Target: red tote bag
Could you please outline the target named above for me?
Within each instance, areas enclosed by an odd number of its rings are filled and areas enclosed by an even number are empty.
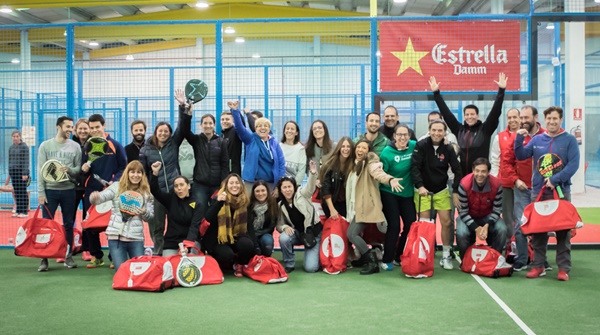
[[[98,205],[91,205],[88,210],[88,214],[85,220],[81,222],[82,228],[83,230],[87,230],[99,232],[102,232],[106,230],[111,216],[113,206],[112,201],[108,201]]]
[[[246,276],[256,281],[258,281],[264,284],[280,283],[288,281],[288,275],[282,265],[275,259],[271,257],[261,256],[257,255],[252,258],[248,264],[242,267],[242,273]]]
[[[543,233],[579,228],[583,227],[583,222],[575,207],[568,201],[559,198],[555,188],[553,192],[554,198],[548,200],[540,201],[543,191],[542,190],[535,201],[525,207],[522,221],[521,229],[524,234]]]
[[[18,230],[15,240],[15,255],[20,256],[36,258],[65,258],[68,248],[68,244],[66,240],[66,235],[63,226],[54,220],[41,218],[39,216],[40,206],[38,206],[33,217],[27,220]]]
[[[329,274],[338,274],[346,271],[347,267],[346,261],[348,252],[348,243],[347,232],[349,224],[341,215],[337,220],[330,217],[324,223],[322,234],[322,239],[320,251],[320,262],[323,268],[323,271]]]

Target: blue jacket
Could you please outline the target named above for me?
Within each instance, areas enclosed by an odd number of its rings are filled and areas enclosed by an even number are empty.
[[[580,153],[577,141],[575,137],[561,129],[560,133],[553,137],[546,133],[535,136],[530,141],[525,147],[523,146],[524,136],[517,133],[514,145],[516,159],[522,160],[533,157],[534,169],[532,181],[533,192],[537,194],[540,192],[544,184],[544,179],[539,172],[537,167],[539,158],[543,155],[549,153],[557,154],[563,161],[564,167],[562,171],[553,175],[550,179],[551,183],[555,186],[560,186],[563,191],[570,192],[571,178],[579,168]]]
[[[263,144],[258,134],[252,132],[246,128],[242,122],[240,111],[231,109],[234,121],[234,126],[235,130],[245,146],[245,157],[244,166],[242,172],[242,180],[253,183],[257,174],[260,149]],[[275,183],[285,175],[285,159],[281,148],[278,142],[273,136],[269,136],[268,143],[273,156],[274,164],[272,168],[273,178],[273,182]]]

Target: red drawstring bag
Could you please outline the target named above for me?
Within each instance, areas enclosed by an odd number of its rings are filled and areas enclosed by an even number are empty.
[[[80,252],[81,251],[82,243],[82,233],[80,229],[76,228],[74,228],[73,231],[73,245],[72,247],[73,249],[71,253],[74,255]]]
[[[461,268],[463,272],[476,274],[482,276],[496,278],[504,276],[511,276],[513,272],[513,267],[505,261],[504,257],[496,250],[486,245],[474,245],[467,248],[464,258],[462,261]]]
[[[337,220],[330,217],[325,222],[323,226],[321,247],[319,256],[323,271],[329,274],[338,274],[341,272],[345,272],[347,267],[346,262],[348,251],[348,243],[347,232],[349,224],[341,215]]]
[[[422,219],[419,217],[411,226],[407,237],[407,241],[403,253],[400,258],[402,271],[407,277],[418,278],[425,278],[433,276],[434,272],[435,239],[436,231],[433,198],[433,194],[431,193],[427,196],[430,197],[430,219]],[[419,197],[418,213],[421,213],[421,197]]]
[[[198,286],[202,285],[221,284],[224,280],[223,274],[216,260],[212,257],[204,254],[199,249],[195,248],[200,254],[192,254],[188,253],[187,257],[197,266],[200,271],[201,280],[198,282]],[[181,255],[178,254],[167,257],[168,261],[172,264],[174,271],[176,271],[181,260]],[[175,279],[174,284],[176,286],[180,286],[179,282]]]
[[[252,258],[248,264],[242,267],[242,273],[246,276],[256,281],[266,284],[286,282],[288,279],[288,275],[282,265],[275,259],[271,257],[261,256],[257,255]]]
[[[40,206],[38,206],[33,217],[27,220],[18,230],[15,240],[15,255],[36,258],[65,258],[68,250],[68,244],[66,240],[66,236],[63,225],[51,219],[47,219],[39,217]],[[44,206],[45,210],[49,210]]]
[[[579,228],[583,227],[583,222],[576,209],[570,202],[559,198],[556,189],[553,190],[553,199],[541,201],[540,200],[544,190],[542,189],[535,202],[531,203],[525,207],[522,222],[521,229],[524,234],[543,233]]]
[[[113,206],[112,201],[108,201],[98,205],[91,205],[88,210],[88,214],[85,220],[81,222],[82,228],[83,230],[87,230],[99,232],[102,232],[106,230],[111,216]]]
[[[121,265],[113,277],[113,289],[118,290],[148,291],[153,292],[161,292],[173,287],[174,280],[173,273],[174,272],[171,264],[166,258],[159,256],[139,256],[128,260]]]

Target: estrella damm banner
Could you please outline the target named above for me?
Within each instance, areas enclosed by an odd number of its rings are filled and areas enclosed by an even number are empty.
[[[497,91],[498,87],[493,81],[498,79],[498,74],[503,71],[509,79],[507,90],[520,90],[520,21],[514,21],[436,22],[382,22],[380,26],[380,88],[382,92],[421,92],[430,90],[428,81],[431,76],[435,76],[442,91]]]

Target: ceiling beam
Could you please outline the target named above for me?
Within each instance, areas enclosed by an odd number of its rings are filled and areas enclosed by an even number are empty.
[[[179,5],[189,2],[184,0],[110,0],[106,1],[92,0],[3,0],[1,5],[7,5],[14,9],[21,8],[54,8],[77,7],[104,6],[151,6],[175,4]],[[213,4],[224,4],[257,3],[257,0],[210,0],[209,2]],[[281,0],[261,0],[262,3],[275,2],[281,2]],[[309,1],[312,2],[329,2],[327,1]]]

